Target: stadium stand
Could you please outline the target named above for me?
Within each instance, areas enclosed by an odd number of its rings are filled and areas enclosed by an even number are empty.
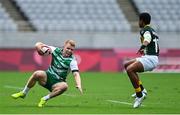
[[[114,32],[131,31],[131,28],[129,23],[122,12],[117,3],[116,0],[16,0],[17,4],[20,8],[30,20],[37,30],[42,31],[54,31],[58,30],[63,31],[67,31],[71,30],[76,31],[86,31],[95,32],[102,31],[109,32],[107,31]]]
[[[78,49],[83,49],[83,51],[88,52],[88,49],[93,49],[93,52],[98,49],[105,57],[104,63],[112,60],[117,67],[113,67],[116,71],[120,66],[117,64],[121,64],[123,60],[137,56],[134,52],[140,47],[138,21],[138,13],[145,11],[151,12],[152,20],[152,25],[155,25],[160,37],[160,63],[158,67],[155,71],[159,72],[170,71],[180,72],[180,54],[180,38],[179,40],[180,32],[180,0],[0,0],[0,60],[2,65],[0,65],[3,69],[11,68],[17,69],[17,67],[28,69],[26,68],[32,69],[36,63],[32,63],[29,60],[29,49],[34,56],[33,50],[34,45],[37,41],[41,41],[45,43],[57,46],[61,45],[68,38],[75,40],[78,44]],[[12,60],[12,55],[7,51],[14,53],[13,58],[18,58],[18,64],[15,60],[16,67],[4,56],[8,55],[10,60]],[[33,65],[27,65],[19,66],[20,61],[24,64],[25,61]],[[25,27],[28,31],[23,31]],[[17,48],[21,53],[17,53]],[[35,60],[32,56],[30,60]],[[104,53],[105,48],[108,52]],[[20,60],[20,56],[22,56],[22,61]],[[7,61],[10,64],[6,64]],[[19,15],[18,18],[15,16]],[[27,29],[28,25],[29,29]]]
[[[157,31],[164,32],[180,32],[180,11],[179,13],[180,5],[180,1],[178,0],[133,0],[134,2],[134,3],[139,11],[140,12],[146,11],[151,13],[152,17],[152,21],[155,26],[157,30]]]
[[[17,31],[18,30],[17,27],[16,23],[12,20],[8,13],[6,12],[1,3],[0,4],[0,31]]]

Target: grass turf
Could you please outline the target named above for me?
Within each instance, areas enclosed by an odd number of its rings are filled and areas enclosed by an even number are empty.
[[[0,114],[35,114],[67,114],[71,113],[76,114],[152,114],[156,113],[161,114],[171,114],[180,113],[180,87],[179,83],[180,79],[179,73],[148,73],[140,74],[140,77],[144,85],[148,92],[148,97],[143,101],[143,106],[137,109],[133,109],[131,104],[132,104],[134,99],[130,97],[134,90],[126,74],[124,73],[103,73],[93,72],[81,73],[82,82],[84,93],[84,95],[80,95],[80,94],[75,87],[74,78],[70,75],[67,80],[69,87],[68,91],[67,91],[62,95],[48,101],[48,102],[44,108],[38,108],[37,105],[41,97],[47,94],[49,91],[41,87],[37,84],[28,94],[25,99],[19,99],[15,100],[11,98],[10,94],[20,91],[21,87],[22,89],[31,74],[30,72],[25,73],[15,72],[0,72]]]

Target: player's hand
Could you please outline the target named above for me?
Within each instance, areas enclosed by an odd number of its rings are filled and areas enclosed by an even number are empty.
[[[39,49],[38,50],[38,54],[42,56],[47,56],[51,54],[52,50],[47,46],[43,46]]]
[[[80,92],[82,96],[83,92],[83,91],[81,87],[77,86],[76,87]]]
[[[142,44],[140,48],[137,53],[137,54],[144,55],[144,51],[147,45],[146,43],[146,45]]]
[[[137,53],[135,54],[144,55],[144,49],[139,49]]]

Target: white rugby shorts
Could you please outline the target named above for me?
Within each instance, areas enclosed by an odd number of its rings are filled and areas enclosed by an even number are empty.
[[[141,62],[144,68],[144,71],[151,71],[155,68],[156,68],[159,62],[158,57],[159,56],[151,55],[146,55],[136,58],[137,61]]]

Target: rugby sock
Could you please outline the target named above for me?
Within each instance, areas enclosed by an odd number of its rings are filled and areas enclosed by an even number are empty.
[[[144,88],[141,81],[139,79],[139,85],[142,91],[144,90]]]
[[[27,94],[30,89],[31,88],[29,88],[26,86],[25,86],[22,92],[25,94]]]
[[[136,95],[138,97],[142,97],[141,87],[139,87],[135,89]]]
[[[43,99],[46,100],[50,99],[50,95],[49,94],[45,96],[44,95]]]

